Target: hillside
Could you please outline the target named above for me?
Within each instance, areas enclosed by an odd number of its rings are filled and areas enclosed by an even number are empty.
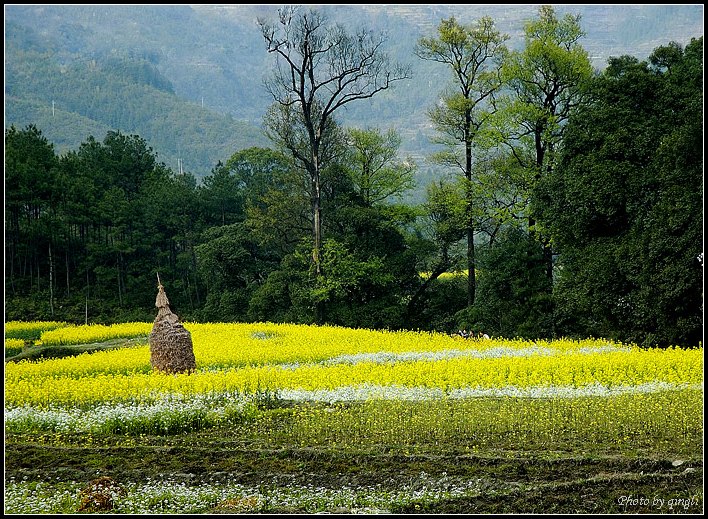
[[[21,127],[34,122],[60,151],[77,147],[90,133],[101,139],[109,128],[143,136],[166,164],[175,168],[180,157],[185,167],[200,178],[239,149],[268,143],[258,128],[270,100],[261,83],[272,65],[256,23],[257,16],[276,17],[277,5],[87,5],[5,5],[5,122]],[[538,5],[369,5],[323,5],[333,19],[353,29],[360,26],[387,33],[391,57],[412,65],[414,77],[366,102],[351,105],[338,116],[345,125],[394,128],[404,137],[401,152],[414,158],[422,166],[421,175],[431,175],[424,160],[431,150],[432,129],[425,114],[448,79],[444,67],[417,59],[412,51],[419,36],[433,34],[440,19],[453,16],[466,23],[489,14],[501,30],[511,36],[510,46],[522,45],[523,21],[537,14]],[[559,5],[558,13],[579,13],[587,35],[582,41],[597,69],[605,66],[608,57],[629,53],[643,60],[656,47],[675,40],[683,45],[703,33],[703,5]]]
[[[172,85],[149,60],[133,54],[116,53],[104,56],[65,53],[30,29],[8,22],[6,32],[10,35],[6,47],[5,118],[6,128],[12,124],[21,128],[31,123],[39,127],[58,152],[74,149],[90,135],[102,140],[109,129],[138,134],[145,139],[157,153],[159,160],[176,169],[180,157],[185,168],[200,177],[208,173],[218,160],[224,161],[235,151],[254,145],[267,146],[268,142],[257,126],[229,115],[187,100],[175,94]],[[23,38],[11,38],[16,33]]]

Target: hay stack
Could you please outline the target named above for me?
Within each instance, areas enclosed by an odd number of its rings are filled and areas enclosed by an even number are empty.
[[[172,312],[169,306],[169,302],[158,275],[158,292],[155,304],[158,310],[149,338],[151,356],[150,360],[152,369],[167,373],[191,372],[196,368],[196,364],[190,332],[186,330],[180,322],[177,315]]]

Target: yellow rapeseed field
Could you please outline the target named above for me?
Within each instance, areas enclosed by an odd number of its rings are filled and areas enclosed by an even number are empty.
[[[184,323],[192,335],[198,370],[192,374],[167,375],[151,372],[148,344],[57,359],[7,363],[5,375],[5,406],[85,405],[126,401],[148,401],[167,394],[186,395],[288,390],[319,391],[345,387],[380,386],[435,389],[447,392],[467,388],[578,388],[600,386],[607,388],[659,384],[679,387],[703,385],[703,347],[691,348],[646,349],[601,339],[540,341],[496,339],[464,339],[436,333],[380,331],[321,326],[263,323]],[[98,325],[65,327],[42,333],[42,342],[77,343],[148,334],[152,323],[127,323],[108,327]]]

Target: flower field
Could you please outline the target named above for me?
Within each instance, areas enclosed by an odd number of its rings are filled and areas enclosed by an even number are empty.
[[[43,332],[59,328],[63,328],[67,326],[67,323],[58,321],[33,321],[29,322],[15,321],[5,322],[5,338],[21,339],[27,341],[37,340]]]
[[[499,339],[469,339],[425,332],[399,332],[267,323],[184,323],[192,335],[197,366],[195,373],[172,375],[151,372],[149,344],[59,358],[5,363],[5,433],[56,444],[64,442],[88,444],[115,441],[122,445],[138,445],[149,435],[172,439],[233,428],[245,431],[263,449],[285,444],[302,449],[317,448],[348,452],[385,448],[410,455],[454,449],[458,456],[501,450],[548,451],[603,448],[623,452],[639,450],[665,456],[702,457],[703,347],[651,349],[599,339],[540,341]],[[37,344],[77,344],[148,335],[152,323],[130,323],[108,326],[34,325],[31,330],[41,330]],[[73,502],[55,484],[31,483],[7,479],[6,513],[27,513],[30,505],[46,511],[62,511]],[[234,485],[231,497],[209,490],[221,503],[231,499],[250,504],[247,511],[269,511],[262,492]],[[391,495],[362,488],[350,490],[346,499],[360,503],[361,510],[385,510]],[[130,491],[121,506],[129,513],[141,510]],[[401,507],[415,492],[402,492],[400,484],[394,492]],[[287,491],[312,502],[312,496],[290,484]],[[460,495],[479,492],[460,479]],[[327,511],[336,506],[322,502],[309,511]],[[79,489],[77,482],[66,490],[75,498]],[[6,324],[6,349],[10,334]],[[23,330],[20,322],[11,329]]]

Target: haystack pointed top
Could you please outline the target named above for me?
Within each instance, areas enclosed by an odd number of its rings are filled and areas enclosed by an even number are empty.
[[[165,308],[169,309],[169,301],[164,290],[164,288],[160,281],[159,274],[158,272],[157,276],[158,284],[158,294],[157,294],[155,306],[159,309]]]

